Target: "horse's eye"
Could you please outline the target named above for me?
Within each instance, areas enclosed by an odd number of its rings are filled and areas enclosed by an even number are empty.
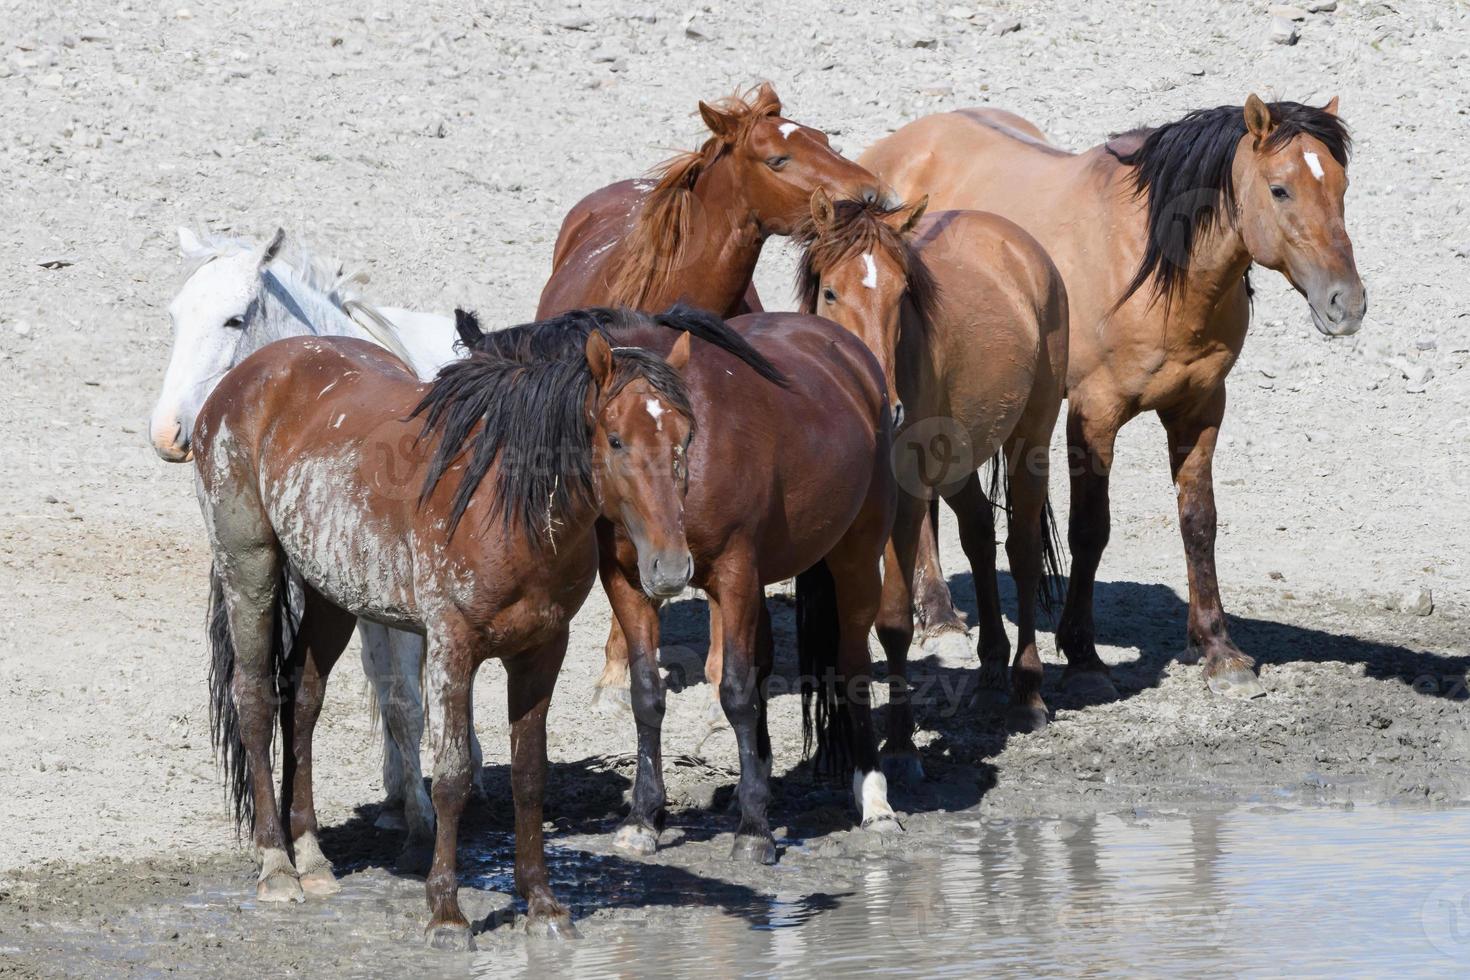
[[[1285,187],[1278,185],[1272,185],[1270,189],[1274,198],[1278,200],[1287,200],[1290,196],[1289,192]]]
[[[768,158],[766,162],[767,166],[776,171],[782,170],[791,158],[787,155]]]
[[[623,444],[620,438],[615,434],[609,434],[608,441],[611,448],[615,450],[619,450],[623,448]]]
[[[235,316],[225,320],[225,326],[236,329],[243,328],[244,324],[244,318],[241,316]]]
[[[836,302],[837,296],[834,290],[829,287],[824,287],[823,292],[823,298],[826,303],[831,304]]]

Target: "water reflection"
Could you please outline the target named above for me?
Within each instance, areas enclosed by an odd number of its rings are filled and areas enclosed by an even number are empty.
[[[523,947],[482,956],[486,972],[519,966],[526,975],[566,969],[631,978],[666,972],[705,977],[838,976],[856,970],[916,971],[926,975],[1085,973],[1095,976],[1186,973],[1198,976],[1276,975],[1292,972],[1368,975],[1394,971],[1452,975],[1470,952],[1470,815],[1459,811],[1405,811],[1390,809],[1281,811],[1272,809],[1186,815],[1101,816],[1064,820],[1001,820],[948,824],[946,845],[910,858],[842,859],[853,886],[845,896],[782,889],[758,899],[764,910],[731,907],[716,896],[684,895],[685,901],[717,907],[639,929],[612,929],[571,949]],[[788,857],[793,884],[821,875],[821,860],[797,845]]]

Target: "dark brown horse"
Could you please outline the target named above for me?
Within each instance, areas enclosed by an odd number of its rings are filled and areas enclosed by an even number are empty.
[[[1210,690],[1234,697],[1253,697],[1263,692],[1250,658],[1230,640],[1217,582],[1214,549],[1217,524],[1211,465],[1226,404],[1226,377],[1244,344],[1250,315],[1248,272],[1253,262],[1281,272],[1306,297],[1316,326],[1324,335],[1341,336],[1358,331],[1367,305],[1343,218],[1350,142],[1333,98],[1323,109],[1292,102],[1265,103],[1252,94],[1245,105],[1200,110],[1159,128],[1131,132],[1078,155],[1056,148],[1030,122],[997,110],[973,109],[922,118],[877,143],[860,160],[910,199],[929,194],[933,207],[993,211],[1014,221],[1041,241],[1063,274],[1070,301],[1068,437],[1072,478],[1070,541],[1074,561],[1057,639],[1069,662],[1068,681],[1113,694],[1096,647],[1092,608],[1095,574],[1109,535],[1108,483],[1117,431],[1142,412],[1155,411],[1166,429],[1189,579],[1188,660],[1201,659]]]
[[[418,383],[393,356],[364,341],[299,337],[270,345],[243,361],[222,380],[198,416],[194,436],[198,494],[214,554],[211,612],[215,731],[233,778],[237,819],[250,822],[260,864],[257,894],[262,901],[301,901],[303,891],[336,891],[335,878],[317,843],[311,772],[312,735],[329,673],[359,617],[426,634],[429,702],[444,715],[431,789],[438,826],[427,892],[432,917],[427,936],[436,945],[467,946],[471,932],[456,900],[456,833],[470,784],[469,709],[473,676],[485,658],[500,658],[506,667],[516,821],[516,881],[534,928],[570,933],[571,921],[548,884],[542,840],[546,712],[567,642],[568,623],[587,595],[597,569],[597,521],[615,524],[634,543],[643,587],[653,596],[677,595],[686,585],[692,565],[683,531],[684,459],[696,422],[684,380],[691,343],[682,336],[665,357],[634,349],[612,350],[602,333],[589,332],[576,358],[511,361],[480,352],[444,368],[432,386]],[[278,694],[282,697],[283,774],[279,809],[271,779],[270,747]],[[289,566],[305,581],[304,614],[292,625],[282,583]],[[646,321],[652,337],[673,341],[678,316]]]
[[[681,154],[661,165],[654,180],[625,180],[601,188],[579,201],[564,218],[553,253],[553,270],[541,293],[537,315],[540,319],[583,306],[621,306],[658,312],[678,301],[726,317],[760,308],[751,302],[751,278],[766,238],[786,234],[805,216],[811,192],[820,186],[837,195],[859,199],[887,198],[888,192],[870,173],[832,150],[824,133],[781,117],[781,102],[768,82],[746,95],[698,105],[711,135],[698,150]]]
[[[688,450],[690,488],[683,511],[685,534],[694,562],[691,583],[707,591],[712,616],[712,653],[706,672],[735,734],[741,765],[738,799],[742,809],[733,856],[769,864],[776,856],[766,814],[772,758],[767,725],[766,682],[772,668],[773,642],[762,586],[797,576],[798,635],[808,730],[833,766],[851,763],[854,794],[865,826],[885,833],[898,830],[879,765],[868,700],[870,661],[866,642],[879,608],[881,555],[892,524],[896,488],[890,466],[889,410],[882,371],[862,343],[824,318],[787,313],[742,315],[728,325],[776,364],[778,371],[718,350],[699,350],[684,377],[703,424]],[[639,741],[638,768],[630,813],[617,833],[618,846],[636,853],[653,853],[663,826],[665,799],[660,750],[665,694],[657,663],[660,595],[648,591],[629,522],[603,521],[599,526],[602,580],[631,652],[631,694]],[[663,350],[670,336],[636,322],[622,328],[608,313],[595,324],[620,344]],[[592,325],[564,317],[559,327],[528,337],[546,357],[578,345]],[[525,349],[492,332],[473,343],[507,356],[524,356]]]
[[[813,196],[811,220],[797,234],[806,244],[796,283],[803,309],[833,319],[864,340],[881,362],[899,421],[894,462],[902,491],[884,577],[884,598],[876,629],[887,655],[892,692],[884,765],[912,778],[923,774],[912,740],[905,674],[907,652],[913,635],[913,581],[925,549],[934,554],[933,530],[925,519],[927,498],[941,493],[955,514],[978,596],[982,690],[1006,691],[1009,650],[997,589],[994,515],[976,470],[998,453],[1007,477],[1005,498],[1010,519],[1006,545],[1018,598],[1018,646],[1010,683],[1010,726],[1031,731],[1047,723],[1046,707],[1040,695],[1042,668],[1035,643],[1035,607],[1047,566],[1059,566],[1046,511],[1050,440],[1063,397],[1067,357],[1067,300],[1060,274],[1037,241],[1007,219],[978,212],[943,212],[923,217],[925,205],[895,209],[845,200],[834,205],[820,190]]]

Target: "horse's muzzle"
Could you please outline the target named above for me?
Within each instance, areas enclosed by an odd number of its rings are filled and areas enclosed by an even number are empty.
[[[681,553],[667,553],[654,556],[652,560],[639,569],[644,591],[651,597],[659,599],[673,598],[683,592],[687,587],[693,573],[692,555],[686,549]]]
[[[1366,292],[1360,280],[1355,279],[1331,284],[1323,292],[1327,295],[1319,301],[1318,297],[1309,297],[1309,303],[1314,324],[1321,334],[1336,337],[1350,336],[1358,332],[1366,313]]]

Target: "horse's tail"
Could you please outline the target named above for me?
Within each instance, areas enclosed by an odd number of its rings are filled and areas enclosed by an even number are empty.
[[[803,755],[810,756],[815,742],[814,768],[822,774],[842,774],[849,768],[851,720],[844,696],[844,680],[838,672],[839,622],[835,581],[826,562],[821,561],[796,577],[796,630],[802,703]]]
[[[1040,608],[1049,615],[1056,616],[1064,605],[1066,589],[1066,575],[1063,559],[1064,551],[1053,508],[1048,493],[1041,515],[1040,539],[1042,550],[1042,568],[1037,597]],[[1004,479],[1005,466],[1002,454],[998,452],[987,462],[988,472],[986,494],[993,507],[1004,512],[1009,523],[1013,514],[1008,480]]]
[[[215,566],[211,566],[207,629],[211,650],[209,676],[211,737],[216,758],[225,774],[237,831],[254,823],[254,802],[250,787],[250,772],[241,734],[239,714],[232,692],[236,655],[224,599],[222,580]],[[292,612],[289,570],[284,570],[275,605],[274,623],[271,633],[271,661],[274,680],[272,706],[278,708],[289,695],[286,668],[298,623]],[[275,725],[273,712],[271,731],[274,738]]]

